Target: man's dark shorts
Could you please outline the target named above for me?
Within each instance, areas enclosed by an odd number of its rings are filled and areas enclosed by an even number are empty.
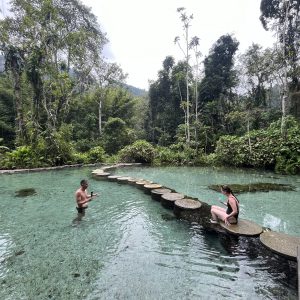
[[[85,207],[76,207],[76,208],[79,214],[80,213],[84,213],[86,211],[84,210],[88,208],[88,206]]]

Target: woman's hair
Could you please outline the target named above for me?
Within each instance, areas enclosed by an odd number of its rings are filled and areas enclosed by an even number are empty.
[[[235,195],[234,194],[230,187],[226,185],[222,185],[221,188],[223,192],[230,194],[232,194],[238,202],[239,202],[239,201]]]
[[[221,188],[223,192],[233,194],[233,193],[230,187],[226,185],[222,185]]]

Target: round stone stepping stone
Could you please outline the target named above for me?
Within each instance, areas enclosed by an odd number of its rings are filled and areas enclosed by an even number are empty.
[[[121,177],[116,175],[115,175],[111,175],[107,177],[109,179],[107,180],[113,181],[117,181],[117,178]]]
[[[251,221],[239,218],[237,224],[232,224],[227,226],[223,221],[220,221],[219,225],[228,232],[234,235],[249,236],[257,236],[261,234],[263,230],[261,226]]]
[[[164,188],[158,188],[160,189],[155,189],[151,190],[151,196],[154,200],[159,201],[160,201],[162,195],[168,193],[172,192],[171,191],[170,189]]]
[[[147,184],[152,184],[152,181],[144,180],[140,180],[142,181],[136,181],[136,185],[140,188],[141,188],[145,187],[143,186]]]
[[[180,193],[170,192],[168,193],[164,193],[166,194],[161,195],[161,203],[163,207],[168,208],[174,208],[174,204],[176,200],[179,200],[184,198],[184,195]]]
[[[152,184],[145,184],[144,187],[145,192],[150,194],[151,192],[151,190],[155,189],[159,189],[162,188],[162,185],[154,183],[150,183]]]
[[[131,180],[131,177],[125,176],[123,177],[118,177],[117,180],[119,183],[127,183],[130,178]]]
[[[128,183],[131,184],[136,184],[137,181],[141,181],[141,179],[134,178],[130,178],[129,180],[128,178]]]
[[[92,175],[93,174],[103,173],[105,171],[102,169],[96,169],[92,171]]]
[[[98,179],[107,179],[107,177],[111,174],[109,173],[104,172],[100,173],[94,173],[93,176]]]
[[[300,238],[298,237],[291,236],[283,233],[271,231],[265,231],[267,232],[263,232],[260,236],[260,240],[261,242],[265,247],[278,254],[293,260],[297,260],[297,248],[298,246],[300,250]]]
[[[188,198],[184,198],[182,199],[176,200],[174,204],[174,213],[177,218],[180,218],[186,220],[190,222],[199,222],[200,217],[201,203],[202,202],[192,199]]]
[[[117,168],[117,166],[113,165],[115,166],[107,166],[101,168],[105,171],[112,170]]]

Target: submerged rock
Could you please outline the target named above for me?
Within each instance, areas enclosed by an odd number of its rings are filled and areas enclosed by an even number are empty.
[[[167,214],[162,214],[161,216],[163,220],[167,221],[171,221],[176,219],[177,218],[173,215]]]
[[[252,183],[248,184],[228,184],[233,191],[235,193],[256,192],[260,192],[279,191],[295,191],[295,187],[291,185],[286,184],[268,183]],[[209,188],[211,189],[219,192],[220,190],[221,185],[210,185]]]
[[[35,189],[33,188],[28,188],[24,189],[21,189],[15,192],[16,193],[16,197],[25,197],[35,195],[37,194]]]

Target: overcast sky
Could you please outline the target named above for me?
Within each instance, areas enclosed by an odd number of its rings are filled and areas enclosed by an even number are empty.
[[[197,36],[201,39],[199,49],[203,54],[202,59],[208,54],[209,50],[220,36],[228,33],[233,34],[240,43],[239,51],[243,52],[254,42],[266,47],[270,46],[276,41],[272,33],[264,30],[259,20],[261,0],[154,0],[82,0],[81,2],[92,9],[92,11],[97,17],[103,31],[107,33],[109,41],[104,53],[108,60],[118,63],[126,74],[128,73],[127,83],[134,86],[148,90],[150,80],[156,80],[158,71],[162,68],[162,63],[166,56],[172,55],[177,61],[184,58],[179,46],[174,44],[174,39],[177,35],[183,39],[183,31],[177,7],[185,7],[188,15],[194,14],[190,29],[190,36]],[[4,3],[8,0],[0,0],[0,8],[5,15],[5,8]]]
[[[167,55],[172,55],[176,60],[183,59],[183,54],[174,43],[174,38],[183,34],[182,24],[177,11],[177,7],[185,7],[188,15],[193,14],[193,18],[190,29],[190,36],[198,36],[200,40],[200,50],[204,58],[213,44],[220,36],[228,33],[234,35],[240,43],[239,50],[243,52],[254,42],[266,47],[272,45],[275,40],[271,33],[264,30],[259,20],[260,12],[260,0],[157,0],[82,0],[83,4],[92,8],[92,12],[97,16],[102,29],[106,33],[110,42],[105,51],[106,57],[119,64],[128,75],[127,83],[147,90],[149,86],[148,80],[156,80],[158,71],[162,68],[162,63]]]

